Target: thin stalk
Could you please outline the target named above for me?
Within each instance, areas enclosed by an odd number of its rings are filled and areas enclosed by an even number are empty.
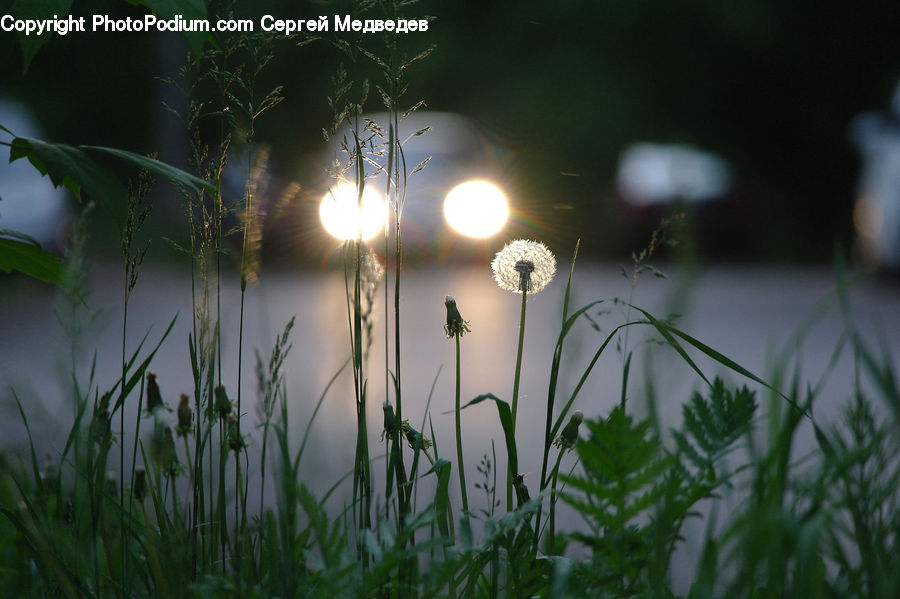
[[[246,280],[242,273],[241,284],[241,291],[239,325],[238,352],[237,395],[236,433],[239,441],[241,437],[240,427],[241,413],[242,363],[243,333],[244,311],[245,298]],[[239,459],[236,452],[235,459],[235,517],[234,524],[237,531],[237,540],[235,544],[235,549],[237,565],[235,569],[237,578],[239,576],[239,572],[241,560],[241,553],[240,540],[245,532],[240,525],[241,520],[239,517],[239,503],[238,499],[241,492],[241,480]],[[245,240],[246,238],[246,227],[245,229]],[[236,584],[240,581],[236,579]]]
[[[357,413],[357,436],[354,460],[352,498],[353,520],[354,525],[358,525],[360,512],[359,501],[360,468],[359,451],[359,402],[360,392],[358,373],[358,365],[355,358],[354,323],[354,305],[351,301],[351,291],[348,271],[349,259],[349,243],[344,243],[343,248],[343,268],[345,291],[345,297],[348,325],[348,330],[351,352],[350,358],[353,368],[354,400]]]
[[[241,578],[241,572],[243,532],[240,525],[241,524],[240,511],[243,497],[241,480],[242,480],[239,456],[239,452],[235,450],[235,477],[234,518],[234,527],[236,532],[234,536],[233,560],[234,582],[237,588],[240,588]]]
[[[500,568],[499,551],[499,546],[497,542],[495,542],[492,549],[491,566],[491,573],[490,598],[495,599],[499,596],[499,572]]]
[[[216,525],[217,514],[215,469],[214,464],[214,440],[213,436],[217,417],[213,411],[215,403],[215,385],[214,380],[216,370],[215,366],[217,351],[218,324],[213,326],[214,332],[214,339],[210,346],[212,353],[208,358],[206,364],[207,407],[208,411],[207,415],[208,429],[206,440],[208,448],[209,488],[209,512],[208,517],[213,524],[211,530],[213,534],[219,532]],[[204,290],[204,304],[208,310],[210,305],[208,283],[207,279]],[[211,538],[209,554],[211,560],[216,549],[217,539]],[[223,438],[220,425],[220,446]],[[205,327],[209,328],[208,321]]]
[[[455,397],[455,416],[458,469],[461,493],[463,513],[468,517],[469,510],[465,477],[461,434],[461,410],[460,406],[461,384],[460,341],[460,333],[455,334],[456,358],[456,374]]]
[[[628,348],[629,342],[630,327],[625,329],[623,344],[623,360],[622,383],[620,402],[621,409],[625,412],[627,401],[627,385],[630,368],[631,358],[631,353]],[[636,285],[636,278],[633,278],[632,281],[627,304],[626,316],[625,318],[626,322],[630,322],[631,318],[633,301]]]
[[[546,416],[545,435],[540,480],[540,492],[544,490],[547,484],[547,471],[550,449],[553,442],[552,426],[558,379],[563,351],[563,347],[566,331],[574,270],[580,245],[580,238],[576,243],[572,258],[564,296],[562,314],[561,330],[555,351],[551,367],[550,380],[548,388],[548,397],[546,407]],[[534,545],[535,550],[537,549],[540,535],[540,526],[536,526],[535,530]],[[542,518],[543,500],[541,495],[536,521],[540,522]],[[565,408],[560,416],[564,415],[568,408]]]
[[[247,277],[250,270],[251,251],[250,242],[250,235],[253,216],[253,151],[249,144],[254,134],[254,117],[251,116],[248,135],[247,170],[245,186],[245,194],[240,287],[241,291],[239,315],[237,393],[237,435],[240,440],[242,409],[242,369],[243,331]],[[239,461],[236,454],[235,489],[236,496],[235,503],[235,525],[238,526],[238,506],[237,495],[240,491],[240,474]],[[248,87],[251,93],[250,104],[253,105],[253,80]],[[239,532],[239,537],[243,537],[245,532],[241,526]],[[240,547],[238,547],[238,566],[240,563]]]
[[[188,202],[189,236],[190,240],[191,317],[193,337],[189,337],[189,342],[194,348],[194,355],[197,355],[197,338],[196,289],[196,265],[197,251],[195,243],[194,214],[192,203],[189,197]],[[192,476],[192,500],[193,504],[191,512],[191,545],[192,577],[197,574],[199,512],[202,510],[203,502],[202,476],[198,482],[198,477]],[[193,468],[193,472],[199,475],[201,466],[200,425],[201,414],[200,407],[200,390],[199,373],[194,373],[196,378],[194,391],[196,427],[195,438],[195,457],[197,461]],[[137,444],[137,437],[135,443],[135,452]]]
[[[145,378],[143,376],[140,383],[136,417],[136,423],[132,456],[130,480],[130,488],[134,488],[134,475],[136,461],[140,427],[140,420],[143,407],[144,385]],[[128,579],[127,572],[127,553],[123,548],[123,578]],[[129,492],[128,503],[128,516],[131,517],[133,505],[133,494]],[[120,474],[120,479],[124,480],[124,470]],[[124,447],[124,435],[120,446]],[[124,412],[124,402],[120,409]],[[124,502],[121,510],[124,514]],[[124,538],[124,525],[123,527],[123,540]]]
[[[361,275],[360,270],[362,255],[362,244],[361,240],[356,243],[356,259],[354,316],[354,350],[358,365],[359,393],[358,416],[360,454],[362,470],[362,486],[364,497],[364,510],[362,524],[364,528],[371,528],[371,489],[370,466],[368,455],[367,414],[366,403],[366,382],[364,372],[362,340],[362,302]]]
[[[520,380],[520,375],[524,342],[527,290],[522,290],[522,296],[519,331],[516,363],[514,381],[512,396],[512,422],[514,433],[516,426],[517,410]]]
[[[176,527],[176,531],[180,521],[180,517],[178,507],[178,495],[176,485],[176,478],[174,474],[170,474],[166,481],[171,480],[171,486],[173,494],[173,521]]]
[[[125,434],[125,414],[124,394],[127,374],[126,353],[126,341],[128,306],[130,297],[129,286],[130,273],[129,262],[130,256],[126,255],[125,275],[124,282],[125,288],[122,333],[121,360],[122,367],[120,395],[120,407],[119,420],[121,439],[119,445],[119,451],[120,473],[119,478],[120,506],[125,507],[125,488],[124,484],[125,474],[124,458]],[[123,508],[120,512],[120,540],[122,545],[121,554],[123,573],[123,579],[126,578],[127,564],[125,512]],[[129,502],[129,516],[131,508],[131,502]],[[137,413],[138,421],[140,418],[140,412]],[[132,462],[132,471],[134,465]]]
[[[227,449],[225,439],[225,433],[224,420],[220,417],[219,422],[220,446],[218,482],[218,492],[215,522],[216,521],[221,543],[221,554],[222,574],[225,574],[227,547],[227,519],[225,505],[225,464],[227,457]]]
[[[401,218],[399,206],[395,210],[395,269],[394,292],[394,375],[396,380],[395,391],[397,431],[396,440],[399,447],[400,428],[403,418],[401,384],[401,344],[400,321],[400,299],[402,252],[402,245],[400,224]],[[401,522],[408,510],[407,502],[402,493],[398,493],[401,513]],[[392,146],[396,134],[391,126],[391,136]],[[402,461],[402,453],[397,450],[397,458]],[[395,191],[395,205],[396,203],[396,189]]]
[[[185,451],[186,458],[186,462],[188,466],[188,471],[189,477],[193,485],[194,475],[194,465],[191,458],[190,448],[187,437],[186,435],[182,437]]]
[[[223,169],[227,160],[226,153],[229,145],[226,141],[225,127],[227,106],[227,84],[221,84],[221,99],[219,125],[219,159],[216,166],[215,185],[216,194],[214,203],[215,209],[215,244],[216,266],[216,323],[221,323],[221,267],[222,245],[222,228],[224,204],[223,199]],[[221,335],[216,339],[217,347],[217,385],[222,386],[222,354]],[[227,66],[228,52],[223,54],[222,73],[228,73]]]
[[[547,547],[547,553],[550,555],[555,555],[555,536],[556,528],[555,523],[557,498],[556,493],[558,478],[558,474],[564,450],[560,450],[554,467],[551,474],[551,488],[549,514],[549,529]],[[539,531],[539,520],[535,525]]]
[[[526,311],[527,289],[523,288],[522,295],[519,330],[517,354],[512,395],[512,401],[511,412],[513,432],[515,436],[517,413],[518,399],[520,383],[521,367],[524,342]],[[509,471],[507,479],[507,511],[512,511],[513,501],[513,479],[517,473]]]
[[[261,455],[260,466],[261,470],[260,493],[260,500],[259,521],[262,525],[265,510],[264,506],[266,467],[267,441],[269,429],[269,421],[267,417],[264,423]]]
[[[383,288],[384,302],[384,380],[385,386],[384,401],[388,403],[390,396],[390,353],[389,349],[390,339],[390,307],[388,277],[388,273],[386,268]],[[385,498],[387,504],[390,500],[390,462],[389,455],[392,442],[388,438],[385,447],[385,457],[386,477],[385,481],[386,489]],[[390,210],[385,210],[384,240],[384,257],[390,256]],[[389,199],[389,184],[385,197]]]

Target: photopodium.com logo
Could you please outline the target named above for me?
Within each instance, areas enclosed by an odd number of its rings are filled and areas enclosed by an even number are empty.
[[[99,32],[103,33],[120,32],[150,32],[203,33],[221,32],[234,33],[251,33],[258,31],[287,35],[305,32],[349,31],[367,33],[394,32],[401,33],[424,32],[428,30],[429,19],[351,19],[349,15],[334,15],[331,20],[326,16],[319,16],[314,19],[279,19],[267,14],[257,21],[250,19],[221,19],[213,21],[205,19],[187,19],[180,15],[165,19],[149,14],[139,18],[130,17],[117,19],[104,15],[97,15],[77,17],[70,15],[60,18],[56,15],[47,19],[21,19],[9,14],[0,17],[0,31],[39,36],[47,34],[64,36],[72,33]]]

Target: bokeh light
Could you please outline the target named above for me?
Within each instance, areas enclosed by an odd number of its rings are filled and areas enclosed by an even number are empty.
[[[369,186],[364,188],[361,207],[356,186],[348,182],[341,182],[327,192],[322,198],[319,211],[320,219],[326,231],[337,239],[344,240],[355,239],[361,235],[363,240],[371,239],[384,230],[386,219],[386,206],[380,194]]]
[[[444,215],[449,225],[456,231],[469,237],[480,238],[490,237],[500,231],[506,223],[509,216],[509,208],[507,198],[501,189],[492,183],[481,180],[471,180],[458,185],[449,192],[444,203]]]

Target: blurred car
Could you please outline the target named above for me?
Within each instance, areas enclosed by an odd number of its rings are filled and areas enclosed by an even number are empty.
[[[489,182],[501,189],[506,176],[497,157],[500,150],[488,141],[471,120],[459,114],[439,112],[417,111],[400,120],[398,137],[403,143],[403,163],[398,165],[400,173],[407,172],[406,201],[401,205],[405,253],[412,255],[436,255],[449,235],[459,236],[459,227],[454,233],[448,220],[453,221],[455,215],[447,212],[447,195],[461,184],[473,181]],[[360,135],[366,143],[371,159],[365,162],[366,179],[365,188],[383,200],[387,186],[386,159],[388,113],[365,115],[361,122],[363,129]],[[483,237],[493,234],[487,227],[479,226],[492,219],[502,227],[506,221],[507,213],[491,212],[489,204],[499,199],[482,195],[487,187],[469,186],[456,194],[470,197],[463,200],[463,215],[457,211],[455,227],[470,225],[465,235]],[[352,144],[353,134],[346,123],[336,134],[322,155],[323,172],[331,171],[332,175],[345,171],[344,176],[352,187],[355,176],[352,168],[347,171],[348,155],[340,146],[346,141]],[[318,187],[325,208],[331,199],[329,190],[334,188],[337,179],[333,176],[322,181]]]
[[[710,202],[723,198],[730,192],[732,183],[732,168],[724,159],[713,153],[699,150],[689,146],[670,144],[657,144],[642,142],[629,145],[623,152],[618,166],[617,185],[619,192],[628,203],[638,207],[667,204],[680,200],[690,204]]]
[[[610,217],[620,224],[618,245],[622,247],[643,248],[662,218],[681,212],[687,215],[688,230],[682,233],[682,241],[690,241],[691,247],[714,259],[731,259],[752,256],[758,251],[759,235],[755,233],[759,216],[756,208],[739,185],[735,168],[723,157],[713,152],[682,144],[635,142],[625,147],[620,156],[616,173],[615,190]],[[689,231],[690,239],[683,238]]]
[[[856,117],[851,124],[850,134],[862,157],[853,216],[857,244],[865,260],[875,267],[895,272],[900,271],[900,83],[893,94],[889,110],[885,113],[867,112]]]

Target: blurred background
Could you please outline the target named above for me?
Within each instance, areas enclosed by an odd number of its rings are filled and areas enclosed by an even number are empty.
[[[510,198],[513,217],[502,237],[536,236],[568,254],[576,238],[583,238],[583,252],[605,259],[621,259],[643,245],[662,214],[685,210],[694,252],[707,259],[831,262],[836,242],[846,249],[855,245],[854,210],[864,158],[877,153],[883,130],[897,127],[889,105],[900,75],[900,4],[887,0],[862,3],[760,0],[724,4],[710,0],[546,3],[529,0],[499,0],[472,5],[425,0],[408,8],[410,16],[435,16],[427,33],[402,35],[403,49],[412,55],[434,43],[435,52],[409,70],[408,105],[424,99],[428,110],[458,114],[471,125],[469,146],[451,156],[460,175],[492,176]],[[16,35],[0,33],[0,95],[25,107],[41,133],[53,141],[113,146],[144,153],[158,151],[160,159],[185,167],[185,129],[161,104],[183,109],[186,98],[160,78],[175,77],[186,60],[187,42],[174,34],[89,33],[55,37],[37,53],[25,75]],[[274,42],[275,58],[262,74],[260,90],[283,84],[286,100],[258,122],[255,140],[270,147],[271,194],[294,182],[301,184],[298,219],[315,219],[324,180],[322,129],[330,122],[331,79],[343,57],[325,40],[299,48],[294,39]],[[258,19],[264,13],[287,19],[344,14],[349,8],[342,2],[267,0],[235,3],[234,15]],[[322,262],[322,248],[293,238],[309,230],[281,225],[268,246],[268,261]],[[141,16],[146,10],[118,0],[74,1],[73,15]],[[171,207],[154,213],[157,225],[180,213],[174,191],[161,188],[157,202]],[[448,253],[430,236],[432,247],[420,239],[408,247],[411,259],[419,250],[427,256]],[[380,82],[374,64],[346,65],[352,77]],[[853,129],[854,118],[867,112],[886,116]],[[368,104],[373,112],[382,108],[374,92]],[[437,156],[428,167],[435,171],[445,168]],[[871,209],[856,220],[878,219]],[[378,36],[369,33],[364,43],[375,45]],[[0,123],[12,109],[3,104]]]

